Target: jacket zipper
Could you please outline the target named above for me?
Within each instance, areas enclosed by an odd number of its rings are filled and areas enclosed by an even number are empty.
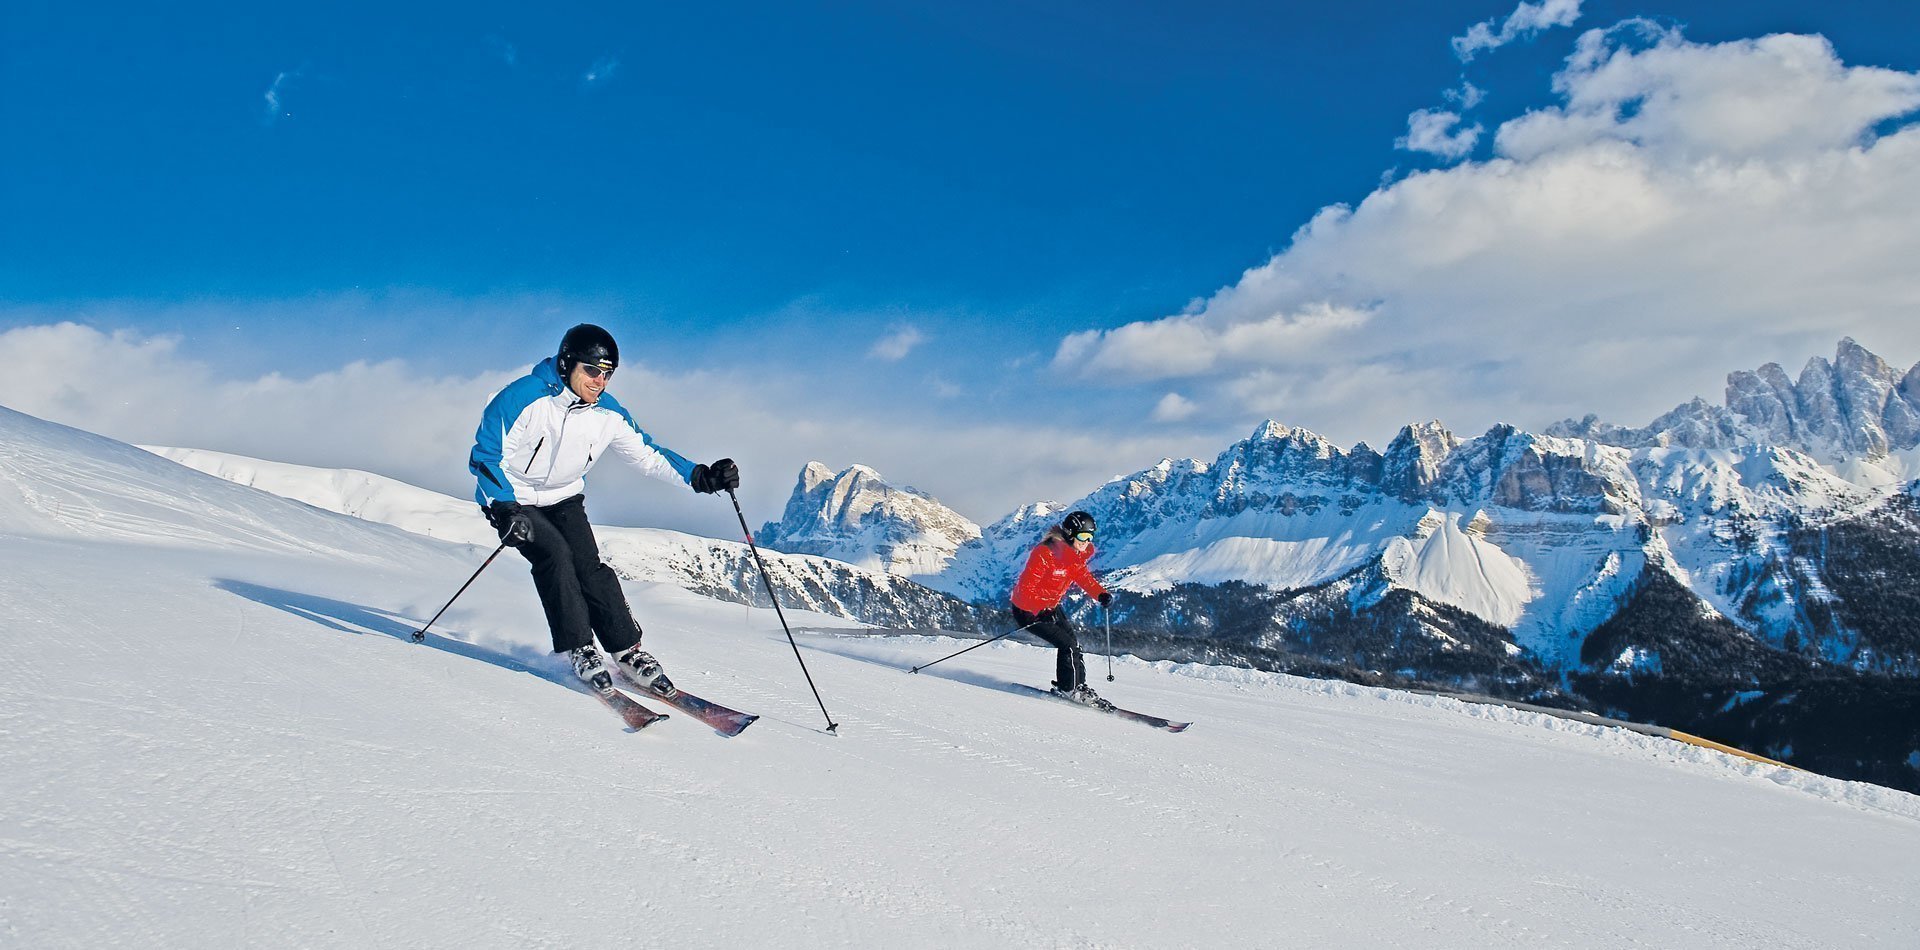
[[[535,449],[531,455],[523,473],[530,474],[531,467],[533,463],[537,458],[539,452],[544,444],[544,435],[537,443]]]
[[[552,487],[551,483],[553,472],[559,456],[559,449],[563,441],[566,427],[575,409],[570,407],[563,413],[562,424],[559,431],[556,435],[556,452],[550,457],[549,466],[546,476],[548,487]]]

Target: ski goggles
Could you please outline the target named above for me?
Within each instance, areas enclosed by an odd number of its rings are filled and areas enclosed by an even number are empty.
[[[591,379],[598,380],[604,378],[610,378],[614,371],[613,367],[607,367],[597,364],[584,362],[579,364],[580,369]]]
[[[1093,532],[1079,532],[1072,535],[1072,539],[1078,542],[1089,543],[1093,541],[1095,536]]]

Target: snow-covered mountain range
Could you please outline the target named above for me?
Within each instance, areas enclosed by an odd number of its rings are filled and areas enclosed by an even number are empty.
[[[1515,643],[1557,667],[1578,651],[1583,636],[1610,617],[1649,565],[1683,583],[1708,606],[1777,646],[1797,632],[1801,650],[1831,663],[1904,670],[1916,657],[1807,614],[1804,604],[1834,596],[1791,550],[1790,530],[1858,518],[1913,485],[1920,468],[1920,365],[1903,377],[1849,339],[1836,360],[1814,359],[1792,385],[1777,365],[1730,375],[1726,407],[1689,402],[1644,429],[1623,429],[1590,418],[1536,435],[1503,425],[1465,440],[1435,422],[1406,426],[1382,453],[1363,443],[1345,450],[1306,430],[1269,421],[1210,461],[1166,459],[1066,504],[1035,502],[982,530],[922,494],[889,487],[874,471],[858,465],[835,477],[815,463],[804,472],[783,521],[762,530],[767,545],[877,566],[984,603],[1003,598],[1027,548],[1062,510],[1086,508],[1102,522],[1100,567],[1120,589],[1148,595],[1182,584],[1247,583],[1280,590],[1314,587],[1363,569],[1377,575],[1356,606],[1401,588],[1513,630]],[[943,558],[894,556],[896,539],[938,535]]]
[[[1063,510],[1088,509],[1102,525],[1096,568],[1121,595],[1114,622],[1137,632],[1230,641],[1251,649],[1403,675],[1413,681],[1673,717],[1673,708],[1636,705],[1626,682],[1712,682],[1710,705],[1764,680],[1779,687],[1769,700],[1789,704],[1807,677],[1890,677],[1903,704],[1920,681],[1920,633],[1906,608],[1920,608],[1920,506],[1914,505],[1920,448],[1920,365],[1902,375],[1849,338],[1832,361],[1814,358],[1793,383],[1777,365],[1730,374],[1724,406],[1693,400],[1639,430],[1588,419],[1534,434],[1503,425],[1466,439],[1433,422],[1406,426],[1382,452],[1363,443],[1344,449],[1306,430],[1268,422],[1209,461],[1167,459],[1067,503],[1031,504],[981,531],[923,584],[981,603],[999,603],[1037,535]],[[887,532],[868,519],[857,536],[816,518],[807,537],[820,549]],[[1648,619],[1676,598],[1694,630]],[[1920,775],[1894,769],[1891,779],[1920,784]],[[1779,738],[1772,751],[1787,755],[1794,743]]]

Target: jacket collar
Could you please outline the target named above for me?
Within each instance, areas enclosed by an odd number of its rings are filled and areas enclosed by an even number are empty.
[[[591,405],[576,394],[563,382],[558,372],[555,358],[549,357],[536,366],[531,373],[545,385],[551,397],[560,401],[563,406],[570,410],[581,408]]]
[[[1072,557],[1085,561],[1091,559],[1096,550],[1096,546],[1090,544],[1084,557],[1072,547],[1064,533],[1056,525],[1048,530],[1041,543],[1046,546],[1050,547],[1058,554]]]

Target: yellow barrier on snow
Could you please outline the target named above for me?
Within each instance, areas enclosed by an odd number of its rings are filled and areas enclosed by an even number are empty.
[[[1666,729],[1667,738],[1718,751],[1773,766],[1801,770],[1797,767],[1707,739],[1676,730]]]
[[[1742,750],[1738,748],[1666,727],[1637,723],[1577,712],[1477,695],[1430,690],[1410,689],[1405,692],[1448,698],[1474,704],[1500,706],[1511,709],[1537,713],[1589,724],[1624,729],[1641,734],[1664,738],[1714,750],[1771,766],[1806,771],[1799,767]]]

